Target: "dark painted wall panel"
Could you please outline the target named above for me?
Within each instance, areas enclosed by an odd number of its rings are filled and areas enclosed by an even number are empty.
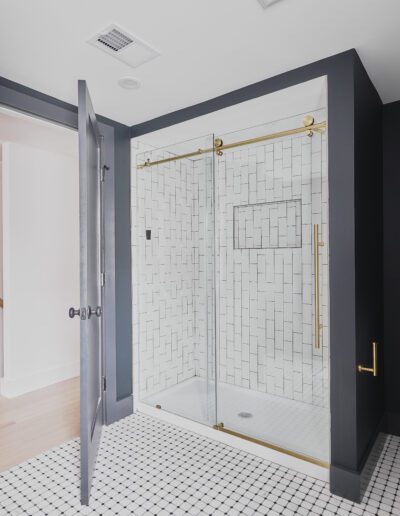
[[[356,469],[355,419],[356,405],[354,365],[355,357],[355,275],[354,265],[355,261],[354,240],[355,236],[354,217],[354,121],[352,115],[354,111],[354,53],[348,59],[343,60],[340,64],[330,68],[328,74],[328,124],[329,236],[330,316],[331,378],[331,464],[351,470]]]
[[[115,161],[117,173],[115,180],[115,268],[116,272],[115,279],[116,295],[115,299],[116,305],[116,340],[117,388],[117,400],[122,399],[132,394],[132,369],[133,365],[132,354],[132,297],[131,292],[132,288],[131,275],[131,202],[130,198],[131,186],[130,139],[130,129],[126,127],[114,129],[116,134],[115,143]]]
[[[400,208],[400,101],[383,106],[383,168],[384,184],[383,188],[384,240],[384,351],[385,387],[386,431],[400,436],[400,336],[399,321],[400,293],[400,240],[399,236]]]
[[[383,236],[382,227],[382,144],[381,131],[382,103],[358,56],[355,60],[355,185],[356,261],[356,332],[357,342],[356,353],[358,363],[372,367],[372,341],[378,341],[383,347],[383,294],[382,261]],[[377,378],[368,373],[357,373],[357,459],[359,468],[363,463],[382,422],[384,410],[383,385],[383,370],[381,369]]]

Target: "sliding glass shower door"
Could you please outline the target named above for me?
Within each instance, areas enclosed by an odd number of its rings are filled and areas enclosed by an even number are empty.
[[[139,398],[142,402],[192,420],[210,425],[214,424],[216,418],[215,395],[215,338],[213,302],[214,265],[213,172],[213,152],[198,152],[213,149],[213,135],[204,137],[159,149],[138,154],[136,170],[136,252],[133,258],[136,263],[136,283],[139,318],[138,360],[139,364]]]
[[[321,463],[329,462],[329,420],[328,280],[327,189],[325,135],[319,132],[296,134],[224,150],[221,156],[216,157],[215,173],[216,183],[217,248],[216,295],[218,367],[217,374],[218,428]],[[224,145],[301,126],[303,117],[298,117],[222,136]],[[324,113],[317,113],[318,121],[325,120]]]
[[[141,402],[323,465],[329,462],[330,420],[329,416],[328,267],[328,199],[326,157],[326,135],[318,130],[304,132],[303,114],[291,118],[229,134],[201,138],[138,155],[136,177],[136,286],[138,311],[139,397]],[[326,111],[313,112],[316,122],[326,121]]]

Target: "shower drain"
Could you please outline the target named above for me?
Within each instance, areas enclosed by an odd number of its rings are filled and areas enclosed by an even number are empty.
[[[253,414],[249,412],[239,412],[238,415],[239,417],[244,418],[252,418],[253,416]]]

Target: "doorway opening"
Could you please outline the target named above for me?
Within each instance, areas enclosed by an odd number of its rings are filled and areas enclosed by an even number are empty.
[[[6,109],[0,108],[0,180],[1,188],[0,205],[0,296],[1,300],[0,319],[0,472],[79,435],[79,325],[68,319],[68,308],[72,305],[79,306],[79,198],[78,133],[72,130]]]

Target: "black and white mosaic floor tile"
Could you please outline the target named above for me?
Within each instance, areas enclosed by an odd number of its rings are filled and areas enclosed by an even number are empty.
[[[400,515],[400,438],[388,436],[362,504],[358,505],[331,495],[325,483],[209,439],[143,415],[134,415],[104,429],[92,492],[90,507],[81,507],[79,501],[79,440],[73,440],[0,474],[0,515],[72,516],[77,515],[128,516],[155,515],[160,516],[209,515],[218,516],[255,515],[282,516],[307,515],[376,515],[381,516]]]

